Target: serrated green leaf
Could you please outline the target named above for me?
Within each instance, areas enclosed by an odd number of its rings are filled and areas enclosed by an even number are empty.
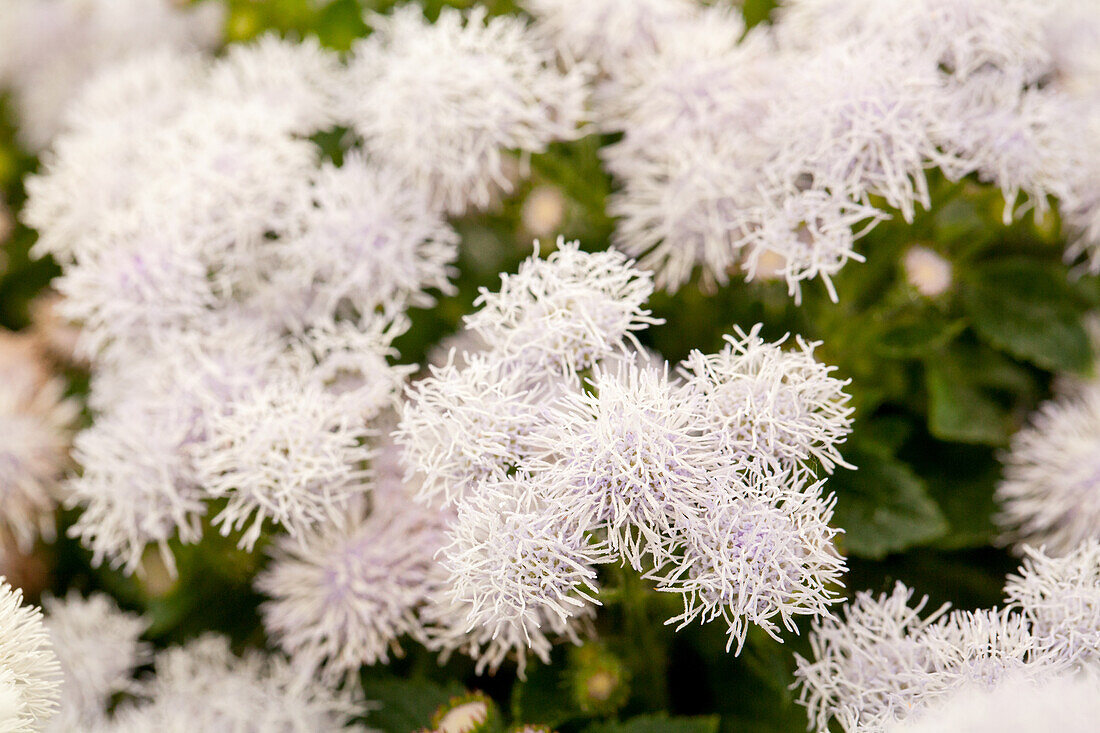
[[[1070,285],[1066,268],[1043,261],[1015,258],[982,265],[969,273],[962,291],[963,307],[975,330],[989,344],[1006,351],[1016,357],[1050,370],[1079,372],[1088,368],[1090,361],[1090,344],[1082,321],[1083,311]]]
[[[907,465],[881,449],[854,446],[845,451],[845,458],[858,467],[856,471],[840,470],[830,479],[828,486],[837,494],[835,521],[846,530],[840,542],[849,554],[870,558],[877,558],[934,540],[947,530],[947,525],[939,508],[929,495],[923,482]]]
[[[668,717],[660,715],[645,715],[621,722],[608,722],[591,725],[584,729],[586,733],[717,733],[719,724],[719,716],[675,717]]]
[[[425,680],[410,680],[389,677],[363,680],[364,698],[379,705],[367,715],[367,722],[371,728],[389,733],[406,733],[430,726],[432,716],[438,708],[465,691],[457,682],[450,682],[444,686]]]

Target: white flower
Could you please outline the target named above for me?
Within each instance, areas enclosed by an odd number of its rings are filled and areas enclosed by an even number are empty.
[[[513,17],[487,18],[484,8],[476,8],[465,15],[445,7],[435,23],[427,23],[416,5],[398,8],[390,17],[372,16],[377,25],[373,35],[355,45],[344,82],[343,115],[361,138],[372,161],[404,174],[415,186],[429,193],[435,205],[453,214],[488,205],[494,188],[511,189],[502,164],[507,151],[542,152],[550,141],[575,138],[583,115],[585,74],[581,68],[563,74],[555,68],[551,54],[541,51],[521,19]]]
[[[891,593],[875,597],[866,592],[858,593],[844,609],[844,621],[834,618],[815,621],[810,636],[813,661],[796,654],[796,674],[800,688],[799,702],[806,706],[811,725],[822,731],[827,730],[830,720],[835,720],[844,731],[873,730],[920,704],[934,653],[920,638],[935,619],[948,611],[945,605],[922,620],[920,614],[927,602],[926,597],[912,606],[908,604],[914,592],[899,582]]]
[[[1088,733],[1093,730],[1100,715],[1100,672],[1094,669],[1082,674],[1063,674],[1036,680],[1023,675],[1010,675],[1007,679],[991,689],[979,684],[963,687],[941,702],[937,701],[899,723],[888,726],[885,733],[942,733],[960,731],[971,733],[1032,733],[1043,730],[1065,733]]]
[[[226,638],[209,633],[181,647],[170,648],[156,655],[154,675],[140,682],[135,692],[146,702],[123,704],[115,714],[114,727],[122,731],[163,731],[179,733],[189,730],[231,731],[235,733],[308,733],[342,730],[361,709],[348,697],[334,692],[315,679],[302,673],[281,657],[264,655],[254,651],[240,657],[233,655]],[[350,730],[363,730],[362,726],[351,726]]]
[[[1058,557],[1030,547],[1023,548],[1026,554],[1018,575],[1010,575],[1006,583],[1005,592],[1009,605],[1021,610],[1031,620],[1034,632],[1046,652],[1068,661],[1100,662],[1100,542],[1096,539],[1089,539],[1064,556]]]
[[[504,475],[528,461],[533,450],[529,436],[537,428],[540,405],[547,393],[546,385],[531,384],[527,375],[495,354],[467,354],[464,367],[456,366],[453,352],[445,365],[430,368],[430,375],[410,385],[395,438],[403,450],[403,459],[411,477],[416,475],[423,480],[417,495],[428,502],[451,503],[464,497],[486,477]]]
[[[945,615],[946,605],[922,621],[918,615],[927,599],[910,608],[907,602],[913,593],[898,583],[892,595],[876,598],[861,592],[847,608],[844,620],[832,619],[816,622],[810,638],[814,661],[797,657],[797,675],[801,687],[800,702],[808,707],[811,723],[824,732],[832,719],[844,730],[865,733],[909,730],[894,724],[911,718],[921,724],[925,709],[934,721],[938,705],[951,705],[950,696],[965,690],[983,692],[1018,683],[1037,685],[1057,675],[1096,665],[1100,648],[1100,546],[1093,540],[1066,558],[1053,558],[1032,550],[1018,576],[1010,576],[1005,590],[1010,604],[1005,610],[955,611]]]
[[[71,591],[65,599],[45,598],[46,624],[54,650],[60,661],[63,680],[61,692],[61,710],[51,723],[49,730],[77,730],[81,726],[92,725],[105,718],[111,694],[130,690],[133,670],[151,659],[150,648],[139,639],[148,626],[148,621],[134,614],[121,611],[113,599],[101,592],[83,598]]]
[[[112,63],[158,48],[189,49],[211,49],[219,43],[224,9],[219,2],[207,2],[185,10],[169,0],[6,0],[0,11],[0,85],[10,85],[13,91],[21,141],[35,150],[45,147],[57,132],[68,105],[86,81],[100,69]]]
[[[93,357],[110,344],[120,342],[141,346],[156,340],[162,332],[194,323],[215,301],[206,267],[190,243],[168,230],[157,237],[132,242],[120,239],[113,248],[82,257],[79,263],[66,269],[54,284],[64,298],[59,307],[64,316],[82,325],[77,348],[82,356]]]
[[[167,546],[168,540],[177,535],[182,542],[196,542],[201,535],[199,519],[206,512],[193,466],[185,452],[185,446],[192,438],[194,414],[186,405],[141,406],[132,403],[123,405],[98,418],[92,426],[79,433],[74,440],[73,458],[84,470],[66,481],[69,505],[82,507],[83,512],[69,532],[93,552],[92,563],[97,565],[106,560],[130,574],[138,568],[146,545],[156,541],[168,568],[174,568],[174,562]]]
[[[1029,424],[1013,437],[1009,450],[1003,457],[1005,476],[995,492],[1001,509],[996,519],[1005,531],[1005,538],[1011,540],[1018,548],[1024,543],[1046,547],[1051,554],[1065,554],[1087,539],[1100,539],[1100,384],[1093,383],[1074,394],[1066,395],[1044,403],[1032,417]]]
[[[846,565],[832,543],[837,530],[829,526],[834,498],[821,496],[821,484],[793,489],[771,486],[765,481],[743,487],[735,477],[718,475],[711,479],[717,483],[733,482],[731,487],[719,486],[714,492],[726,491],[730,494],[714,500],[685,532],[683,554],[668,568],[660,568],[647,575],[658,580],[658,590],[683,594],[684,612],[666,623],[679,623],[680,628],[696,620],[706,623],[720,617],[729,625],[727,651],[736,642],[739,654],[751,622],[779,640],[777,618],[786,630],[798,632],[793,620],[799,615],[826,615],[830,604],[837,600],[835,588]]]
[[[551,406],[545,430],[536,436],[541,448],[541,459],[553,467],[547,472],[542,490],[565,526],[578,533],[592,528],[606,534],[607,547],[636,569],[642,570],[646,555],[658,561],[666,557],[684,528],[699,520],[710,491],[707,478],[726,464],[696,419],[698,396],[691,390],[669,380],[667,370],[622,362],[613,373],[597,367],[591,380],[592,392],[569,393]]]
[[[11,587],[0,576],[0,725],[6,733],[29,733],[40,730],[57,710],[61,679],[60,668],[43,624],[41,611],[37,607],[23,605],[22,591]]]
[[[509,653],[517,656],[522,679],[528,648],[545,663],[549,663],[550,634],[579,642],[575,627],[593,612],[596,591],[595,554],[585,545],[585,540],[562,525],[535,494],[534,479],[520,473],[514,477],[487,481],[470,497],[459,504],[439,561],[451,580],[425,612],[429,647],[448,652],[457,648],[477,659],[479,673],[486,668],[494,672]]]
[[[210,93],[221,98],[230,99],[239,105],[255,105],[269,114],[266,125],[287,132],[307,136],[335,124],[333,94],[336,90],[340,62],[336,54],[322,47],[315,37],[309,36],[299,41],[290,41],[268,33],[252,43],[231,45],[225,56],[214,66],[209,81]]]
[[[296,212],[290,232],[272,245],[270,255],[276,259],[269,295],[272,300],[301,298],[306,304],[306,323],[323,322],[341,314],[369,316],[377,309],[399,313],[409,306],[426,307],[435,303],[426,291],[433,288],[449,294],[453,289],[448,280],[457,254],[457,236],[431,208],[426,197],[386,169],[372,165],[360,154],[350,153],[339,168],[326,164],[312,175],[311,195],[300,212]]]
[[[931,665],[926,679],[922,680],[923,695],[932,698],[962,686],[977,685],[992,689],[1007,677],[1025,675],[1033,679],[1040,679],[1065,666],[1061,657],[1043,653],[1026,616],[1008,609],[994,610],[953,611],[927,630],[920,642],[931,651]]]
[[[733,461],[763,463],[782,470],[808,465],[814,459],[830,474],[835,465],[847,466],[837,449],[851,430],[852,410],[844,389],[849,382],[832,376],[834,369],[815,360],[812,352],[820,344],[795,337],[796,349],[782,350],[786,336],[774,343],[767,343],[758,335],[763,325],[758,323],[747,333],[736,327],[736,336],[724,336],[727,344],[719,353],[706,355],[696,350],[678,368],[689,387],[704,397],[697,404],[700,419]]]
[[[362,442],[368,433],[359,415],[344,410],[344,403],[316,383],[291,376],[253,386],[220,413],[210,417],[207,439],[195,446],[195,471],[204,493],[212,497],[228,497],[228,503],[214,519],[224,535],[247,526],[238,544],[251,551],[267,518],[284,527],[294,536],[317,523],[332,520],[354,495],[361,493],[371,449]]]
[[[261,608],[265,629],[297,668],[319,669],[323,680],[329,684],[355,679],[360,666],[388,662],[391,650],[400,655],[399,637],[420,634],[418,611],[438,589],[433,575],[434,557],[442,542],[442,516],[391,495],[373,495],[373,511],[366,512],[361,505],[353,506],[345,516],[296,538],[285,537],[280,540],[270,566],[257,577],[256,588],[271,598]]]
[[[585,61],[593,63],[604,73],[614,73],[633,57],[652,52],[667,24],[691,17],[697,10],[696,4],[690,0],[523,0],[523,5],[537,18],[537,32],[555,47],[560,56],[569,63]]]
[[[21,550],[29,551],[36,537],[42,535],[51,538],[54,531],[53,511],[59,497],[58,483],[67,465],[72,426],[78,414],[77,403],[64,397],[65,384],[58,378],[50,375],[43,357],[27,338],[14,334],[0,333],[0,432],[4,437],[0,444],[0,539],[11,538]]]
[[[625,351],[628,345],[640,348],[634,333],[658,322],[643,306],[654,289],[649,275],[635,268],[632,261],[616,251],[587,253],[580,250],[578,242],[567,243],[559,237],[557,249],[544,259],[534,256],[522,263],[517,274],[501,276],[501,288],[496,294],[483,288],[474,305],[480,309],[465,318],[466,328],[475,332],[487,346],[515,361],[520,369],[536,374],[542,371],[570,376],[612,353]]]

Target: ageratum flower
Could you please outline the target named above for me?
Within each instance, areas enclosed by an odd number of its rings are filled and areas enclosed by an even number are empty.
[[[283,526],[294,537],[309,527],[334,519],[352,498],[363,491],[362,482],[371,453],[364,441],[368,433],[359,415],[349,413],[339,399],[314,382],[289,377],[254,386],[209,422],[209,435],[195,449],[195,474],[205,493],[213,497],[225,497],[229,500],[213,521],[225,534],[246,528],[238,544],[251,552],[266,519]]]
[[[789,487],[754,476],[755,483],[743,487],[743,478],[719,474],[711,477],[712,482],[733,484],[713,487],[716,497],[693,523],[685,528],[683,553],[668,566],[647,574],[658,581],[657,590],[682,594],[685,611],[666,623],[677,623],[679,629],[695,621],[707,623],[721,617],[728,626],[727,652],[735,643],[739,654],[751,623],[778,640],[780,627],[796,633],[795,617],[826,615],[837,598],[837,587],[846,564],[832,543],[838,530],[829,526],[835,498],[821,496],[821,482],[809,487]]]
[[[920,638],[934,622],[948,610],[945,605],[922,619],[921,613],[927,602],[927,597],[910,606],[913,591],[899,582],[891,593],[877,596],[862,591],[845,607],[843,620],[832,618],[815,621],[809,638],[813,657],[808,660],[796,654],[796,674],[800,688],[799,702],[806,706],[811,725],[823,732],[833,719],[845,731],[874,730],[919,705],[934,653]]]
[[[887,726],[886,733],[943,733],[947,731],[966,731],[970,733],[1029,733],[1042,730],[1058,731],[1062,733],[1088,733],[1093,730],[1100,715],[1100,671],[1094,668],[1075,675],[1066,673],[1037,680],[1022,676],[1013,675],[991,689],[979,684],[961,687],[942,702],[938,701],[901,722]]]
[[[0,332],[0,433],[5,437],[0,443],[0,547],[12,540],[21,551],[29,552],[36,536],[52,538],[54,530],[53,511],[60,496],[58,485],[67,464],[72,425],[79,409],[74,401],[64,398],[65,383],[50,374],[44,356],[27,337]]]
[[[457,648],[477,659],[477,670],[495,671],[509,654],[517,658],[522,679],[528,649],[547,664],[554,635],[579,643],[578,627],[591,615],[596,604],[596,554],[582,538],[561,524],[538,496],[531,477],[521,474],[504,479],[486,481],[475,493],[457,506],[457,515],[448,531],[448,541],[441,553],[441,566],[449,580],[424,611],[429,647],[448,653]]]
[[[409,476],[421,479],[418,495],[427,502],[449,504],[466,496],[484,479],[494,476],[501,477],[526,463],[534,451],[530,438],[538,423],[537,415],[549,390],[547,385],[530,382],[528,376],[495,353],[467,354],[464,366],[455,365],[453,351],[445,365],[430,368],[430,376],[410,385],[395,437],[402,449]]]
[[[43,624],[41,611],[36,607],[24,605],[21,590],[12,588],[0,576],[0,728],[11,733],[30,733],[40,730],[57,711],[61,677],[58,662]]]
[[[605,536],[608,549],[638,570],[645,568],[645,558],[664,559],[681,536],[681,528],[700,520],[709,495],[708,478],[725,467],[722,457],[694,419],[698,395],[681,384],[670,383],[666,364],[664,369],[621,362],[615,372],[596,367],[589,392],[569,393],[551,407],[548,426],[537,437],[541,444],[541,459],[551,466],[545,473],[545,494],[563,526],[577,532],[593,529]]]
[[[0,87],[9,87],[13,91],[21,141],[32,149],[43,149],[59,130],[67,107],[83,85],[100,70],[116,62],[160,48],[183,50],[210,50],[220,43],[224,8],[217,2],[202,3],[192,8],[181,7],[170,0],[83,0],[79,2],[47,0],[6,0],[0,10]]]
[[[366,730],[361,726],[348,723],[363,711],[349,696],[334,692],[316,679],[302,674],[284,658],[253,651],[240,657],[233,654],[226,638],[208,633],[180,647],[171,647],[156,655],[153,675],[139,681],[134,690],[139,702],[123,703],[116,712],[111,730],[133,732],[157,730],[178,733],[188,730],[250,731],[279,731],[287,733],[313,733],[317,731]]]
[[[457,254],[458,236],[430,207],[427,197],[387,170],[370,164],[361,154],[350,153],[339,168],[327,163],[310,176],[310,195],[293,215],[289,233],[272,244],[269,256],[276,260],[271,267],[272,286],[266,290],[272,300],[303,301],[304,324],[289,323],[291,327],[328,322],[338,316],[371,316],[376,309],[389,313],[402,313],[408,306],[427,307],[435,301],[425,292],[433,288],[449,294],[453,289],[448,280]]]
[[[620,253],[613,251],[587,253],[580,250],[578,241],[567,243],[559,236],[556,250],[543,259],[538,257],[537,243],[535,255],[521,264],[518,273],[502,275],[500,290],[494,293],[483,287],[474,305],[478,310],[464,319],[466,328],[476,333],[488,347],[504,354],[525,372],[572,376],[605,357],[625,352],[629,345],[640,349],[635,333],[661,321],[653,318],[643,306],[653,291],[651,278]]]
[[[59,714],[51,722],[50,731],[70,731],[92,726],[105,720],[111,695],[129,690],[132,685],[132,675],[135,669],[151,660],[151,649],[140,638],[148,626],[148,621],[135,614],[122,611],[111,597],[101,593],[96,593],[84,598],[71,591],[65,599],[47,598],[43,602],[46,614],[45,624],[54,650],[60,662],[63,679]]]
[[[690,388],[703,397],[696,404],[698,416],[718,442],[721,451],[737,462],[765,463],[779,470],[789,470],[816,461],[829,473],[837,465],[846,466],[838,450],[851,429],[853,409],[844,390],[849,382],[832,376],[833,368],[816,361],[812,353],[820,344],[795,337],[795,349],[783,350],[787,335],[773,343],[765,342],[759,335],[762,325],[758,324],[747,333],[736,326],[735,336],[725,335],[726,346],[719,353],[706,355],[695,349],[680,366],[678,371]]]
[[[542,152],[551,141],[576,138],[584,115],[585,71],[579,68],[562,73],[555,67],[553,56],[539,47],[521,19],[507,16],[487,18],[485,8],[475,8],[466,15],[445,7],[436,22],[429,23],[415,4],[399,8],[390,16],[372,16],[375,32],[354,46],[345,78],[340,112],[360,138],[372,161],[402,174],[416,187],[429,193],[435,205],[453,215],[489,205],[494,189],[511,190],[504,168],[505,151]]]
[[[814,660],[797,657],[797,676],[801,687],[800,702],[808,707],[811,723],[824,732],[832,720],[846,731],[902,731],[898,721],[921,721],[925,711],[933,717],[938,706],[951,705],[950,696],[961,690],[984,692],[1017,683],[1036,685],[1087,666],[1099,672],[1097,650],[1100,637],[1100,574],[1097,570],[1098,544],[1093,540],[1062,559],[1032,550],[1018,576],[1010,576],[1006,588],[1008,608],[947,612],[946,605],[923,620],[918,616],[927,599],[910,608],[911,591],[899,582],[891,596],[860,593],[846,609],[845,618],[815,622],[810,639]]]
[[[1013,436],[1008,452],[1003,455],[1005,474],[995,493],[1001,509],[996,519],[1005,531],[1004,537],[1021,550],[1024,544],[1043,546],[1052,554],[1065,554],[1087,540],[1100,538],[1100,383],[1092,383],[1074,392],[1047,402],[1034,414],[1026,427]]]
[[[361,666],[388,662],[390,653],[401,654],[400,637],[421,638],[419,610],[438,591],[434,557],[442,544],[443,516],[391,493],[372,497],[373,510],[368,512],[360,501],[343,517],[309,531],[297,539],[285,537],[279,541],[270,565],[256,579],[256,588],[272,599],[261,606],[265,629],[298,669],[318,670],[327,685],[355,679]]]
[[[1010,575],[1005,586],[1006,598],[1011,607],[1020,609],[1030,620],[1034,632],[1046,652],[1068,660],[1100,663],[1100,548],[1100,541],[1089,539],[1070,552],[1060,556],[1030,547],[1023,548],[1026,554],[1018,575]]]

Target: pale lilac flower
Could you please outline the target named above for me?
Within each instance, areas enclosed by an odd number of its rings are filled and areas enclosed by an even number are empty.
[[[535,479],[521,473],[505,479],[489,479],[471,496],[459,504],[439,561],[450,580],[425,611],[429,647],[448,653],[455,648],[477,659],[477,669],[495,671],[507,655],[516,655],[522,679],[528,649],[547,664],[553,635],[579,643],[577,626],[593,613],[597,588],[595,567],[597,557],[582,538],[561,523],[536,494]]]
[[[1091,733],[1100,717],[1100,672],[1094,669],[1084,673],[1049,676],[1037,680],[1023,675],[1012,675],[991,689],[979,684],[963,687],[942,701],[937,701],[901,722],[887,727],[886,733],[941,733],[959,731],[970,733],[1031,733],[1042,730],[1058,731],[1062,733]]]
[[[215,730],[236,733],[308,733],[342,730],[363,710],[350,696],[333,691],[314,678],[303,674],[284,658],[252,651],[239,658],[231,652],[227,638],[208,633],[180,647],[172,647],[156,655],[153,675],[139,682],[135,690],[140,702],[123,704],[116,712],[112,727],[121,731],[157,731]],[[354,725],[348,730],[364,730],[362,726]]]
[[[201,536],[200,520],[206,510],[194,466],[184,450],[191,438],[192,412],[187,405],[142,406],[131,402],[100,416],[92,426],[79,433],[74,440],[73,458],[83,469],[81,473],[68,479],[65,486],[69,506],[80,506],[84,511],[69,530],[70,536],[77,537],[92,553],[92,562],[97,565],[106,560],[130,574],[137,569],[147,544],[156,542],[168,568],[174,568],[174,561],[167,545],[169,539],[178,536],[182,542],[196,542]]]
[[[592,391],[569,393],[551,406],[545,429],[535,436],[541,449],[540,459],[548,465],[542,490],[565,527],[573,531],[598,530],[605,539],[609,550],[640,571],[647,556],[658,562],[667,557],[680,536],[681,527],[690,527],[701,518],[711,492],[707,479],[727,465],[697,418],[699,394],[669,379],[667,370],[622,362],[613,373],[597,367],[591,380]]]
[[[29,733],[40,730],[57,711],[61,682],[60,668],[42,619],[41,609],[23,604],[22,590],[13,588],[0,576],[0,727],[12,733]]]
[[[29,551],[38,535],[52,538],[54,531],[54,510],[60,497],[59,482],[68,464],[68,452],[73,424],[78,414],[78,407],[74,400],[64,397],[65,385],[61,379],[50,374],[44,359],[27,338],[16,334],[0,333],[0,432],[4,437],[0,444],[0,539],[11,539],[22,551]]]
[[[1100,538],[1100,384],[1092,383],[1073,393],[1056,398],[1042,405],[1026,427],[1013,436],[1009,451],[1004,454],[1005,474],[995,493],[1001,509],[996,519],[1005,531],[1005,537],[1019,549],[1024,543],[1045,547],[1051,554],[1063,554],[1071,551],[1083,541]]]
[[[538,424],[538,414],[548,391],[547,385],[532,384],[526,374],[493,353],[467,355],[463,367],[456,366],[453,352],[445,365],[430,368],[430,375],[410,385],[395,437],[401,447],[410,478],[416,476],[422,480],[418,494],[424,501],[448,504],[464,497],[486,477],[504,475],[528,462],[533,450],[529,439]]]
[[[783,470],[817,461],[830,474],[835,465],[847,466],[837,449],[851,430],[853,408],[844,389],[850,383],[831,375],[836,369],[816,361],[812,352],[821,344],[796,337],[793,349],[783,350],[787,335],[772,344],[758,336],[763,324],[757,324],[747,334],[737,326],[735,336],[725,336],[726,346],[718,353],[706,355],[696,350],[679,366],[679,372],[690,388],[703,397],[696,404],[699,419],[732,461],[765,464]]]
[[[267,519],[284,527],[293,537],[315,524],[331,520],[353,497],[363,491],[364,465],[370,459],[370,448],[363,442],[368,433],[358,414],[349,414],[341,400],[313,382],[290,376],[255,385],[210,420],[206,439],[195,446],[195,474],[206,496],[228,498],[228,502],[213,521],[224,533],[244,529],[239,545],[251,551]]]
[[[806,706],[811,725],[822,731],[827,730],[830,720],[835,720],[844,731],[874,730],[910,710],[920,703],[934,652],[920,639],[931,625],[948,610],[946,605],[921,619],[927,597],[910,606],[913,591],[899,582],[891,593],[876,597],[866,592],[859,593],[844,607],[844,619],[831,618],[815,621],[810,636],[812,661],[796,655],[796,674],[800,688],[799,702]]]
[[[453,215],[489,205],[493,189],[511,190],[504,169],[505,151],[542,152],[551,141],[577,138],[584,113],[584,69],[561,72],[555,67],[553,55],[540,49],[521,19],[513,17],[487,18],[483,7],[465,14],[445,7],[436,22],[428,23],[418,6],[410,5],[396,9],[391,16],[371,16],[376,27],[372,36],[355,44],[346,75],[340,113],[360,136],[372,161],[403,174],[413,185],[428,193],[435,205]]]
[[[12,87],[18,117],[20,138],[29,148],[40,149],[47,145],[59,129],[67,106],[88,79],[105,66],[155,49],[210,50],[220,42],[224,8],[219,2],[204,2],[192,8],[184,8],[169,0],[6,0],[0,11],[0,85]]]
[[[307,532],[298,538],[281,537],[270,566],[257,577],[256,588],[271,598],[261,608],[265,629],[298,669],[320,670],[322,680],[330,684],[356,679],[360,666],[388,662],[390,653],[401,655],[400,637],[421,637],[419,610],[437,592],[434,556],[442,544],[442,515],[390,495],[372,495],[372,510],[368,512],[362,502],[354,504],[346,515]]]
[[[1034,631],[1047,653],[1072,661],[1100,662],[1100,542],[1094,538],[1086,541],[1064,556],[1059,557],[1031,547],[1023,548],[1026,554],[1018,575],[1009,575],[1004,593],[1010,606],[1020,609],[1031,622]]]
[[[668,24],[691,18],[699,7],[691,0],[524,0],[522,5],[537,18],[536,31],[567,63],[590,62],[606,74],[614,74],[627,62],[654,49]]]
[[[811,635],[812,661],[797,657],[797,676],[801,687],[800,702],[807,706],[811,724],[824,732],[832,719],[844,730],[866,732],[908,730],[895,725],[900,721],[920,720],[926,709],[930,714],[961,690],[985,692],[1012,683],[1039,684],[1057,675],[1096,665],[1100,643],[1100,577],[1097,542],[1091,541],[1071,555],[1059,559],[1031,549],[1019,576],[1010,576],[1005,590],[1010,604],[1004,610],[948,611],[946,605],[923,620],[918,616],[927,599],[910,608],[911,591],[899,582],[892,595],[875,598],[862,592],[846,607],[845,618],[815,622]]]
[[[647,576],[657,579],[658,590],[682,594],[685,612],[665,623],[679,623],[678,629],[697,620],[705,624],[721,617],[728,626],[727,652],[735,643],[739,654],[751,622],[778,640],[780,626],[796,633],[795,618],[804,615],[816,616],[829,614],[829,605],[837,601],[837,591],[846,564],[832,543],[838,530],[829,526],[835,498],[821,496],[821,483],[792,489],[759,478],[745,487],[735,475],[712,475],[717,498],[684,532],[684,550],[668,567],[656,569]]]
[[[60,662],[62,674],[60,713],[52,720],[48,730],[53,731],[79,730],[82,726],[92,726],[105,719],[111,695],[131,689],[134,670],[152,659],[150,646],[139,639],[148,626],[148,621],[132,613],[121,611],[111,597],[101,593],[96,593],[84,598],[72,592],[64,599],[48,597],[44,601],[46,616],[45,624],[54,650]]]
[[[209,82],[209,94],[231,100],[238,105],[255,105],[269,115],[265,125],[290,133],[307,136],[335,125],[335,83],[339,70],[339,58],[335,53],[322,47],[315,37],[309,36],[300,40],[290,41],[269,33],[250,43],[232,45],[224,57],[213,67]]]
[[[294,212],[289,233],[271,244],[269,256],[274,257],[270,299],[301,299],[306,303],[304,318],[307,324],[330,320],[338,315],[369,316],[376,310],[399,313],[409,306],[426,307],[435,303],[426,291],[432,288],[448,294],[454,290],[448,281],[457,252],[457,235],[430,206],[427,196],[410,187],[391,171],[372,165],[361,154],[348,154],[339,168],[326,163],[310,177],[310,194],[300,211]]]
[[[570,377],[612,353],[624,351],[629,345],[640,348],[634,333],[658,322],[643,306],[654,290],[649,274],[635,268],[632,261],[616,251],[587,253],[580,250],[578,242],[567,243],[559,236],[557,249],[544,259],[538,257],[538,253],[521,264],[518,273],[502,275],[500,291],[491,292],[483,288],[474,304],[479,310],[465,318],[465,327],[475,332],[486,345],[514,361],[519,369],[534,374],[544,371]]]

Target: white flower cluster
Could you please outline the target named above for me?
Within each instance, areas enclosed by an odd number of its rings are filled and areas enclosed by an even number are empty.
[[[219,2],[208,0],[189,8],[171,0],[5,0],[0,6],[0,89],[9,88],[13,93],[21,141],[32,149],[43,149],[59,130],[65,109],[82,86],[100,69],[148,50],[162,47],[183,50],[211,49],[220,43],[224,9]]]
[[[8,733],[31,733],[41,730],[57,711],[61,678],[58,661],[51,647],[50,638],[44,626],[40,609],[23,604],[22,591],[11,587],[0,576],[0,729]]]
[[[241,733],[311,733],[340,730],[365,731],[364,727],[349,724],[361,709],[354,699],[341,693],[335,693],[317,681],[303,675],[282,657],[250,652],[240,657],[233,654],[226,638],[209,633],[180,647],[171,647],[158,654],[154,661],[154,674],[136,682],[133,690],[137,699],[119,705],[111,719],[96,727],[84,728],[95,733],[145,733],[152,731],[183,733],[196,730]]]
[[[829,470],[841,460],[837,448],[851,428],[845,384],[812,358],[815,345],[798,340],[795,351],[762,340],[758,327],[727,338],[727,346],[717,354],[694,353],[676,370],[642,350],[635,334],[656,321],[643,306],[654,288],[650,276],[616,251],[589,253],[561,240],[547,258],[531,257],[494,292],[483,290],[466,324],[484,347],[450,358],[410,387],[395,436],[419,500],[452,514],[440,556],[443,577],[421,613],[427,645],[445,654],[458,649],[478,660],[478,669],[495,670],[509,654],[518,657],[521,675],[528,650],[545,661],[554,638],[577,640],[599,603],[597,565],[622,561],[655,581],[658,589],[683,596],[684,612],[669,623],[725,619],[731,644],[742,645],[750,622],[775,635],[798,615],[826,614],[844,563],[833,547],[832,502],[811,479],[811,463]]]
[[[1042,546],[1054,554],[1069,552],[1086,539],[1100,539],[1100,381],[1093,380],[1081,384],[1041,406],[1028,425],[1013,436],[1010,447],[1003,457],[1006,472],[995,493],[1001,508],[997,519],[1005,530],[1005,537],[1020,549],[1026,544]]]
[[[1063,733],[1092,733],[1100,713],[1100,676],[1093,670],[1078,674],[1067,673],[1038,680],[1011,676],[992,689],[979,685],[964,686],[939,703],[887,728],[888,733],[940,733],[958,731],[969,733],[1030,733],[1047,730]]]
[[[45,730],[58,733],[91,729],[107,724],[110,699],[113,694],[132,691],[132,675],[138,667],[150,661],[152,657],[148,644],[140,640],[147,627],[147,622],[135,614],[121,611],[110,596],[99,593],[83,598],[71,591],[65,599],[47,598],[43,602],[46,614],[45,625],[61,667],[62,681],[59,713],[50,722]]]
[[[854,241],[895,209],[911,221],[917,206],[930,207],[927,170],[937,168],[952,181],[972,174],[1004,191],[1006,221],[1032,207],[1043,212],[1054,195],[1069,225],[1082,235],[1067,256],[1087,256],[1094,271],[1100,270],[1100,209],[1094,186],[1100,161],[1094,147],[1077,144],[1100,131],[1100,8],[1086,0],[787,0],[774,23],[747,31],[737,11],[683,0],[527,0],[526,4],[565,62],[580,60],[596,65],[600,73],[594,95],[596,120],[603,130],[624,132],[623,139],[605,150],[606,167],[622,185],[608,206],[619,221],[616,244],[656,272],[658,284],[675,290],[700,269],[705,282],[724,284],[738,272],[748,279],[782,276],[797,300],[804,280],[820,278],[835,301],[831,279],[850,259],[861,260]]]
[[[41,535],[51,540],[54,532],[54,510],[61,495],[59,482],[66,467],[72,427],[78,411],[77,403],[64,396],[65,384],[59,377],[53,375],[40,348],[32,338],[24,335],[0,332],[0,434],[3,438],[0,442],[0,558],[9,549],[30,553],[34,540]]]
[[[808,709],[811,726],[826,732],[832,720],[846,731],[869,733],[909,729],[891,727],[912,717],[919,723],[925,711],[933,711],[960,690],[991,690],[1003,684],[1039,684],[1058,674],[1071,674],[1083,669],[1093,674],[1091,685],[1095,694],[1100,672],[1100,543],[1091,539],[1060,559],[1031,548],[1018,576],[1009,576],[1005,589],[1007,604],[1004,610],[950,611],[947,605],[922,618],[921,614],[928,598],[910,606],[913,591],[899,582],[892,593],[878,596],[860,592],[846,608],[845,618],[816,621],[810,637],[813,660],[797,657],[797,675],[801,689],[800,700]]]
[[[212,523],[250,549],[270,522],[296,536],[336,519],[367,486],[369,422],[396,399],[409,368],[393,366],[392,341],[407,328],[406,309],[433,304],[429,291],[449,291],[458,238],[443,216],[485,204],[489,184],[503,186],[504,150],[530,152],[577,133],[583,109],[583,75],[559,73],[520,20],[446,11],[431,25],[411,6],[377,22],[380,30],[357,46],[346,63],[313,40],[293,42],[270,36],[231,49],[218,61],[161,47],[96,75],[65,113],[65,128],[44,158],[44,170],[27,182],[29,199],[22,215],[39,233],[35,253],[52,255],[62,264],[60,311],[82,325],[80,348],[91,360],[93,425],[76,437],[74,453],[82,472],[68,481],[69,502],[85,510],[71,530],[102,560],[134,572],[148,543],[157,543],[171,569],[167,540],[197,541],[211,499],[221,506]],[[310,136],[343,126],[357,133],[338,163],[326,161]]]

